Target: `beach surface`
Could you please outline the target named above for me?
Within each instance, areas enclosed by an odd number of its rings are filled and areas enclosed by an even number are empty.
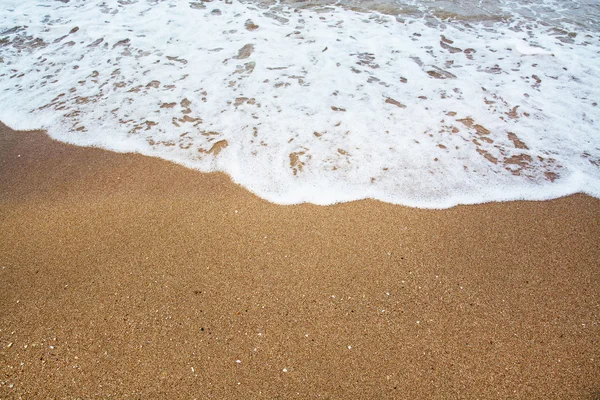
[[[326,207],[310,205],[280,206],[259,199],[221,173],[204,174],[158,159],[61,144],[38,132],[16,132],[0,126],[0,398],[447,398],[600,399],[600,200],[582,195],[542,202],[504,202],[430,211],[366,200]]]

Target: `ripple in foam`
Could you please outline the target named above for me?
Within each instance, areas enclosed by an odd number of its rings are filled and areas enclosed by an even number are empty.
[[[16,129],[46,129],[53,138],[75,144],[160,157],[203,171],[225,171],[235,181],[267,200],[284,204],[307,202],[325,204],[369,198],[417,207],[443,208],[461,204],[520,199],[550,199],[581,191],[600,198],[600,136],[598,132],[600,88],[600,42],[598,34],[565,24],[552,27],[518,15],[499,21],[451,21],[405,15],[401,17],[352,11],[342,7],[297,8],[232,2],[116,1],[25,2],[6,0],[0,22],[0,119]]]

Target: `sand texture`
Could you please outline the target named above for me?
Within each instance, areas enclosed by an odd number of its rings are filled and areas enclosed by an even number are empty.
[[[43,132],[15,132],[0,126],[0,398],[375,398],[600,399],[600,200],[581,195],[545,202],[518,202],[463,206],[441,211],[412,209],[369,200],[326,207],[309,205],[278,206],[259,199],[221,174],[202,174],[158,159],[71,146],[52,141]]]

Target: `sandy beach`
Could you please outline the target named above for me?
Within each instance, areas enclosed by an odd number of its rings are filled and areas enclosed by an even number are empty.
[[[72,146],[53,141],[42,132],[14,132],[0,126],[0,398],[373,398],[600,399],[600,200],[580,194],[552,201],[495,203],[440,210],[422,210],[363,200],[327,207],[310,205],[280,206],[261,200],[219,173],[204,174],[158,159]]]

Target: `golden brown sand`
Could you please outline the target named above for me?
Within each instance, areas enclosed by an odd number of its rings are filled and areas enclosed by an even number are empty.
[[[442,211],[422,210],[367,201],[330,206],[277,206],[257,198],[221,174],[202,174],[161,160],[60,144],[39,132],[15,133],[2,125],[0,133],[0,398],[9,398],[373,398],[456,398],[591,399],[600,397],[600,200],[581,195],[545,202],[517,202],[458,207]]]

